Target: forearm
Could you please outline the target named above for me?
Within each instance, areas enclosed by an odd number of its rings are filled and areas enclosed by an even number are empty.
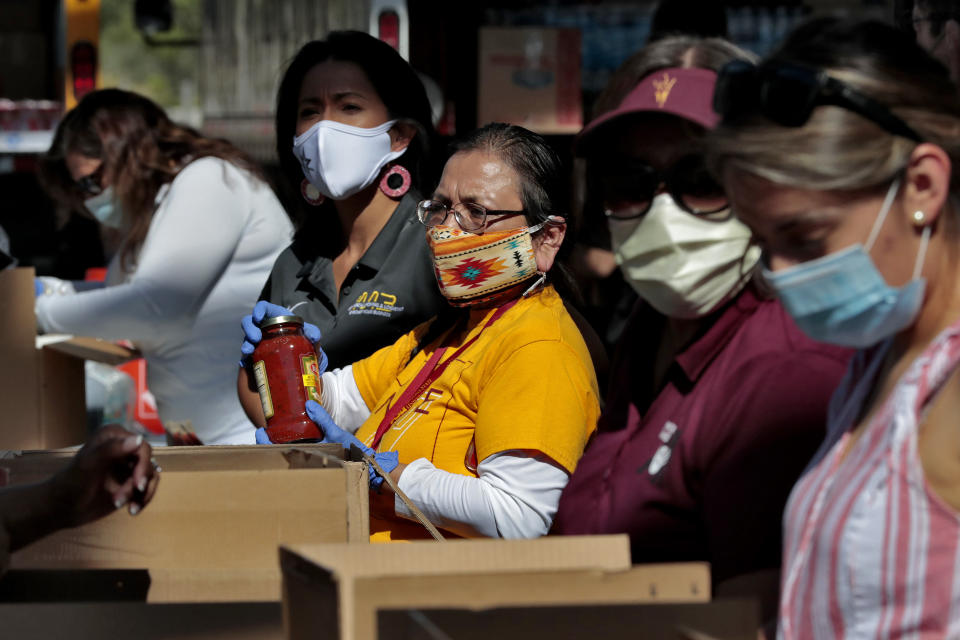
[[[529,538],[544,535],[549,530],[562,490],[569,478],[567,472],[542,455],[528,456],[518,452],[505,452],[484,460],[478,469],[479,477],[466,476],[437,469],[425,458],[397,468],[392,474],[405,494],[438,526],[462,535],[513,538]],[[398,497],[394,506],[397,514],[407,518],[413,516]]]
[[[193,316],[203,297],[193,290],[190,282],[153,283],[139,281],[63,296],[45,296],[37,299],[35,307],[39,326],[48,333],[64,333],[110,339],[128,339],[134,341],[154,339],[160,334],[193,321]]]
[[[58,507],[59,501],[52,482],[48,480],[41,483],[10,487],[0,489],[0,524],[7,536],[10,551],[15,551],[61,528],[66,520],[63,509]]]
[[[352,364],[341,369],[337,369],[323,373],[321,377],[321,403],[335,423],[343,429],[354,434],[370,415],[370,411],[360,393],[353,375]]]

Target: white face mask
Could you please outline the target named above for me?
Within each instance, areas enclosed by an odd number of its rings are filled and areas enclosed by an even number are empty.
[[[706,316],[739,292],[746,283],[746,275],[760,258],[761,250],[755,246],[750,246],[751,232],[744,224],[732,217],[723,221],[712,221],[698,217],[681,209],[669,194],[656,195],[649,211],[640,218],[628,220],[608,219],[616,259],[625,277],[641,297],[662,314],[676,318],[696,318]]]
[[[88,210],[99,222],[105,226],[117,229],[121,228],[122,224],[122,211],[115,201],[112,186],[107,186],[100,194],[84,200],[84,204]]]
[[[392,151],[389,130],[397,121],[392,120],[370,129],[355,127],[327,120],[322,120],[294,139],[294,154],[300,162],[306,179],[325,196],[334,200],[341,200],[358,193],[372,184],[386,164],[402,155],[406,149]]]

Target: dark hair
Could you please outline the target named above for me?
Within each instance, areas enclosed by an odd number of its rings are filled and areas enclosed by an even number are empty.
[[[714,0],[660,0],[654,13],[648,43],[672,35],[686,35],[723,38],[727,37],[727,19],[725,3]]]
[[[521,178],[520,193],[528,224],[533,225],[543,221],[552,215],[567,218],[559,204],[565,196],[566,188],[560,157],[543,137],[520,126],[501,123],[490,123],[472,132],[453,145],[453,152],[483,151],[495,154],[503,159]]]
[[[414,70],[391,46],[365,33],[356,31],[333,31],[323,40],[312,41],[303,46],[287,67],[278,89],[275,120],[277,153],[282,174],[298,189],[303,179],[302,167],[293,153],[293,141],[296,129],[298,100],[303,79],[314,66],[329,60],[354,63],[362,69],[386,107],[391,119],[400,119],[414,126],[417,132],[406,151],[396,162],[408,169],[417,188],[434,177],[435,167],[429,164],[429,151],[434,134],[431,117],[431,107],[422,83]]]
[[[52,145],[40,162],[40,179],[54,198],[76,210],[85,211],[82,194],[71,177],[66,165],[66,154],[75,153],[102,160],[105,175],[109,180],[128,224],[120,255],[122,265],[127,268],[146,237],[155,208],[156,195],[163,184],[170,183],[185,164],[202,157],[215,157],[224,159],[258,177],[262,175],[256,164],[243,153],[224,140],[205,138],[191,128],[173,123],[162,109],[146,97],[118,89],[105,89],[87,94],[74,109],[67,113],[57,128]]]

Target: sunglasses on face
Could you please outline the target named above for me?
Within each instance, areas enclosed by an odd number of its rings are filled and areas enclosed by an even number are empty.
[[[729,202],[723,189],[708,172],[702,154],[686,155],[663,172],[641,161],[623,158],[605,163],[591,171],[592,188],[600,195],[607,216],[616,219],[630,219],[640,217],[649,211],[656,196],[660,193],[668,193],[681,208],[694,215],[711,219],[725,219],[729,217]]]
[[[103,192],[103,187],[101,186],[103,170],[104,165],[102,163],[95,171],[90,174],[81,177],[75,180],[75,183],[82,193],[88,196],[96,196]]]
[[[821,70],[803,66],[783,63],[768,63],[758,67],[744,60],[735,60],[726,64],[719,73],[714,94],[714,110],[726,121],[732,121],[744,115],[758,113],[778,124],[789,127],[800,127],[806,123],[817,106],[828,105],[841,107],[859,114],[893,134],[919,142],[923,139],[908,125],[882,104]]]

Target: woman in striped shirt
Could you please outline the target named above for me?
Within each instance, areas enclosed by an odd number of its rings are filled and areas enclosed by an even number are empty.
[[[752,228],[766,253],[767,278],[799,326],[816,340],[860,348],[830,406],[827,438],[793,491],[785,514],[784,559],[778,636],[787,638],[957,637],[960,633],[960,408],[960,277],[960,99],[945,69],[902,33],[880,23],[823,18],[800,27],[759,66],[733,62],[720,74],[714,103],[724,120],[712,140],[711,163],[723,180],[735,212]]]

